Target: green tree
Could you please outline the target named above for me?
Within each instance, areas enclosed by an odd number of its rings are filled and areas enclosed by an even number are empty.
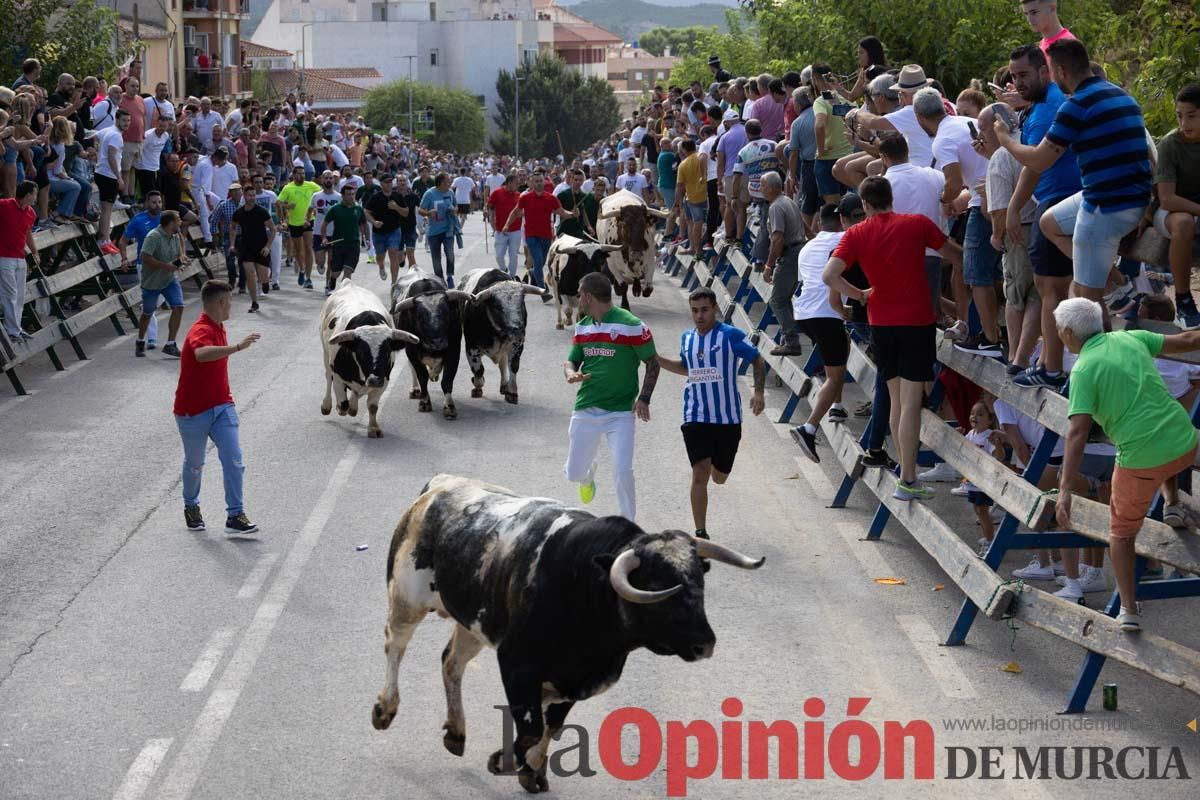
[[[606,81],[596,77],[585,78],[555,57],[540,57],[530,63],[519,66],[516,74],[520,77],[521,146],[526,152],[541,155],[559,154],[560,144],[567,154],[576,153],[608,134],[618,125],[620,120],[618,104],[611,87]],[[492,139],[492,147],[500,152],[512,153],[511,133],[515,114],[515,83],[513,73],[502,70],[497,81],[498,104],[494,119],[498,132]]]
[[[696,79],[706,88],[712,80],[712,73],[706,64],[710,55],[717,55],[721,58],[722,66],[735,75],[745,75],[758,74],[767,68],[768,56],[759,35],[758,24],[736,11],[726,11],[727,33],[711,31],[696,40],[697,51],[681,59],[672,70],[670,82],[677,86],[684,86]]]
[[[52,91],[59,74],[67,71],[80,79],[86,76],[113,77],[118,63],[133,50],[131,45],[118,53],[115,43],[119,15],[113,9],[98,5],[92,0],[0,0],[0,59],[9,64],[19,64],[24,58],[37,57],[43,64],[41,84]]]
[[[707,54],[703,46],[719,31],[716,26],[697,26],[679,28],[657,27],[639,35],[638,40],[639,46],[656,56],[662,56],[669,46],[671,55],[682,57]]]
[[[485,119],[483,109],[475,96],[464,90],[450,89],[414,81],[412,85],[412,108],[416,114],[428,107],[433,108],[434,128],[427,141],[434,148],[460,153],[476,152],[482,149],[485,137]],[[396,80],[371,89],[366,95],[363,113],[366,122],[373,128],[386,130],[393,125],[408,130],[409,80]]]

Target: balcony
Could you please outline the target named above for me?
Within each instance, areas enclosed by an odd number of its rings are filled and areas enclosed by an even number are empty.
[[[249,6],[249,0],[183,0],[183,15],[185,19],[194,19],[198,18],[211,19],[248,19],[250,11]]]
[[[250,96],[252,82],[252,69],[229,66],[203,68],[191,66],[185,69],[185,83],[186,95],[200,97],[206,95],[210,97],[235,98],[245,95]]]

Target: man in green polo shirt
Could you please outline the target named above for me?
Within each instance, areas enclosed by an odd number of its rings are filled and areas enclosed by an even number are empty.
[[[330,208],[325,215],[320,232],[323,242],[331,242],[330,268],[328,272],[326,293],[327,297],[336,286],[338,278],[343,271],[349,279],[356,268],[360,252],[361,243],[365,242],[367,234],[366,220],[362,207],[355,202],[356,187],[352,184],[345,184],[341,190],[342,201]]]
[[[569,235],[583,240],[588,236],[595,238],[594,226],[598,213],[598,202],[592,193],[585,193],[581,190],[585,175],[581,169],[574,169],[569,176],[569,186],[556,195],[564,210],[571,211],[581,207],[582,213],[576,217],[560,217],[558,235]]]
[[[140,284],[142,293],[142,311],[135,348],[135,357],[145,357],[146,347],[145,339],[151,318],[157,310],[161,300],[166,300],[171,309],[167,343],[160,351],[166,356],[180,358],[180,352],[176,344],[176,337],[181,321],[184,302],[182,288],[177,278],[177,272],[185,262],[181,256],[180,217],[177,211],[165,211],[160,215],[159,225],[147,234],[141,249],[142,271]]]
[[[608,277],[600,273],[589,273],[579,283],[579,306],[581,315],[564,368],[567,383],[579,385],[569,431],[569,449],[564,471],[567,480],[578,482],[581,501],[589,504],[595,496],[595,458],[602,438],[606,437],[612,458],[620,514],[631,521],[635,520],[636,502],[633,466],[634,412],[642,421],[650,421],[649,404],[660,370],[651,333],[643,322],[628,311],[612,306],[612,284]],[[645,373],[639,393],[638,364],[645,363]]]
[[[1134,542],[1160,486],[1167,479],[1192,466],[1197,450],[1197,433],[1185,408],[1170,395],[1152,359],[1200,349],[1200,330],[1170,336],[1139,330],[1103,333],[1104,310],[1097,302],[1084,298],[1074,298],[1061,302],[1053,314],[1064,345],[1079,356],[1069,378],[1069,426],[1060,477],[1057,520],[1065,528],[1071,528],[1071,483],[1077,480],[1085,444],[1093,421],[1099,424],[1118,450],[1112,481],[1109,542],[1113,571],[1122,599],[1117,623],[1124,632],[1141,631],[1136,594]]]

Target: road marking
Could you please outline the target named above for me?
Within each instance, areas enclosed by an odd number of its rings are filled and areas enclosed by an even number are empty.
[[[157,739],[149,739],[130,767],[122,783],[113,796],[113,800],[138,800],[145,792],[173,742],[173,738],[161,738]]]
[[[161,786],[157,796],[162,800],[187,800],[201,775],[208,759],[252,674],[253,670],[290,598],[312,553],[332,514],[338,500],[362,454],[364,440],[359,432],[361,425],[354,428],[355,436],[348,444],[274,580],[260,604],[252,620]],[[379,403],[381,411],[392,391],[400,383],[394,375]]]
[[[27,389],[27,394],[23,395],[18,395],[0,404],[0,414],[2,414],[12,407],[32,397],[37,394],[37,390],[33,390]]]
[[[263,556],[249,574],[236,595],[237,599],[250,599],[258,593],[277,558],[277,554],[271,553]]]
[[[840,522],[836,526],[840,535],[848,548],[858,561],[866,576],[871,579],[878,577],[894,577],[894,571],[882,553],[880,543],[863,541],[863,526],[850,523]]]
[[[977,697],[977,693],[954,659],[951,648],[939,647],[940,641],[928,621],[923,617],[915,615],[896,615],[897,620],[942,692],[948,697],[954,699],[971,699]]]
[[[180,686],[180,691],[189,692],[196,692],[203,691],[216,668],[221,661],[226,650],[233,641],[237,633],[237,628],[227,627],[215,631],[192,667],[183,680]]]

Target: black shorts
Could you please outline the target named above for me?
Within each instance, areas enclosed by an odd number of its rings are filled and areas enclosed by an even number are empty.
[[[800,331],[808,336],[819,352],[823,363],[831,367],[843,367],[847,364],[849,355],[849,341],[843,320],[827,317],[819,317],[800,320],[796,323]]]
[[[238,253],[238,257],[240,264],[243,268],[252,263],[265,267],[270,267],[270,256],[263,256],[260,251],[246,252],[239,248]]]
[[[811,216],[819,211],[823,201],[817,185],[815,171],[815,161],[802,160],[800,165],[801,175],[801,213]]]
[[[968,490],[967,495],[968,500],[971,505],[989,507],[994,505],[993,500],[986,494],[980,491],[974,490]]]
[[[302,226],[295,226],[290,224],[287,226],[288,230],[289,236],[293,238],[301,238],[306,233],[311,233],[313,229],[311,222]]]
[[[116,201],[118,194],[117,180],[98,173],[95,173],[94,179],[98,189],[100,200],[102,202],[112,203]]]
[[[1039,223],[1042,215],[1051,207],[1065,198],[1060,198],[1045,203],[1039,204],[1035,213],[1035,220],[1030,229],[1026,246],[1034,274],[1042,277],[1071,278],[1074,274],[1073,261],[1042,233]]]
[[[457,210],[460,215],[468,215],[471,209],[471,205],[459,203],[457,206]]]
[[[871,326],[871,343],[877,369],[884,382],[896,377],[915,382],[925,382],[934,380],[934,364],[936,360],[936,327],[932,324],[923,326]]]
[[[356,268],[359,258],[360,252],[357,244],[351,247],[335,246],[330,250],[329,269],[333,272],[339,272],[344,269],[348,272],[352,273]]]
[[[732,470],[741,438],[741,424],[733,424],[693,423],[683,423],[681,427],[690,463],[694,465],[711,458],[712,468],[726,475]]]

